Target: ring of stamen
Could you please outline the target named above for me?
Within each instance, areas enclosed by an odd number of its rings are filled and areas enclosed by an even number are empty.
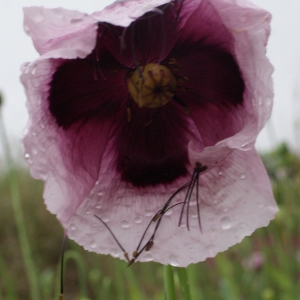
[[[127,83],[128,85],[128,89],[133,99],[140,107],[155,108],[161,107],[168,103],[172,98],[175,94],[176,88],[176,80],[171,71],[167,67],[157,64],[151,63],[144,66],[137,68],[128,79]]]

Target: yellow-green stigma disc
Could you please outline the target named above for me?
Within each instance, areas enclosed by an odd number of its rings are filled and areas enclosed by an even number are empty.
[[[162,65],[152,63],[142,66],[136,69],[128,80],[128,88],[131,95],[133,99],[140,107],[155,108],[163,106],[171,100],[175,93],[176,85],[176,79],[168,68]]]

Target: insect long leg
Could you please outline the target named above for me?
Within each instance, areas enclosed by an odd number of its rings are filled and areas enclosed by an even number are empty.
[[[200,216],[199,195],[199,175],[207,169],[207,167],[202,165],[201,163],[197,162],[195,166],[191,181],[185,198],[184,201],[179,220],[179,226],[181,225],[183,216],[185,211],[185,206],[186,208],[186,223],[188,230],[190,230],[189,225],[189,210],[192,193],[196,183],[196,200],[197,210],[198,222],[200,230],[201,232],[202,230]]]
[[[114,239],[115,241],[123,252],[124,254],[124,256],[129,263],[130,261],[130,259],[128,253],[123,247],[118,240],[112,231],[109,227],[99,216],[95,215],[94,215],[97,219],[101,221],[101,222],[108,230]]]
[[[176,191],[171,196],[164,205],[163,208],[156,213],[147,226],[136,249],[133,253],[133,258],[129,264],[130,266],[135,260],[144,250],[149,251],[153,244],[154,237],[156,233],[161,222],[162,216],[170,209],[177,205],[182,204],[182,202],[174,204],[173,206],[169,207],[169,206],[171,202],[177,194],[187,187],[188,187],[190,183],[186,183]],[[140,250],[141,245],[150,226],[153,222],[157,222],[153,233],[150,238],[144,245]]]
[[[64,288],[64,258],[65,248],[67,236],[66,232],[64,232],[64,234],[62,246],[61,258],[60,273],[60,293],[59,300],[63,300]]]

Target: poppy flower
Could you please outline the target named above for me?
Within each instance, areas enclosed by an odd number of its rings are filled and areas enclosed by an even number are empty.
[[[128,259],[147,261],[152,260],[177,266],[185,266],[211,257],[237,243],[256,229],[267,225],[277,211],[268,177],[254,146],[256,137],[270,115],[273,94],[271,76],[273,69],[265,55],[269,30],[270,14],[246,1],[204,0],[145,0],[117,1],[101,11],[89,15],[60,8],[50,9],[39,7],[25,8],[24,30],[31,37],[40,57],[32,63],[23,65],[21,80],[25,88],[30,119],[24,136],[25,156],[30,166],[32,176],[45,181],[44,197],[48,209],[55,214],[71,238],[88,250],[123,258],[123,250]]]

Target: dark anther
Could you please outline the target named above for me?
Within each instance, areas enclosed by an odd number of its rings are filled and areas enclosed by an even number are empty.
[[[152,247],[154,244],[153,240],[151,240],[146,244],[145,251],[149,251]]]

